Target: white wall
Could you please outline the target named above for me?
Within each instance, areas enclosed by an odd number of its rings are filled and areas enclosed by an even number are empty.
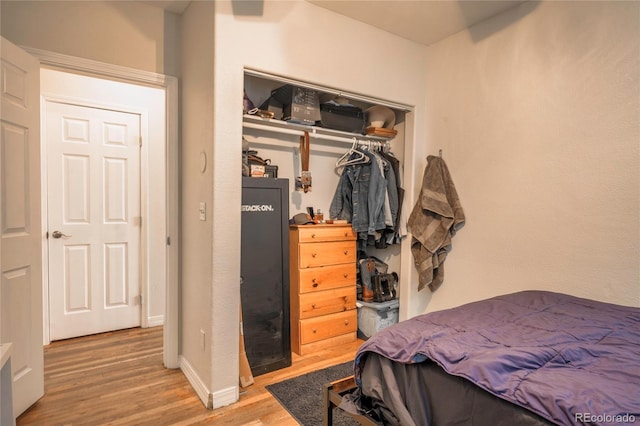
[[[176,58],[179,16],[137,1],[14,1],[2,0],[0,4],[1,30],[3,36],[15,44],[152,72],[175,76],[179,76],[179,62]]]
[[[446,261],[444,285],[432,296],[428,305],[419,299],[415,311],[431,311],[522,289],[545,289],[627,305],[640,306],[640,2],[529,2],[437,43],[428,48],[426,133],[430,144],[442,148],[465,211],[468,224],[453,238],[453,250]]]
[[[210,164],[212,157],[214,112],[213,107],[213,80],[214,40],[213,36],[214,2],[193,2],[183,14],[182,21],[183,26],[181,57],[183,70],[181,92],[181,201],[181,276],[180,331],[181,341],[180,356],[183,370],[193,368],[193,377],[189,379],[197,390],[199,381],[203,389],[200,396],[205,404],[209,404],[211,382],[213,339],[212,287],[213,195],[213,168],[209,163],[202,173],[200,166],[201,156],[205,155]],[[228,348],[237,347],[238,315],[236,310],[235,316],[228,319],[227,329],[234,330],[235,340],[227,342]],[[205,202],[207,207],[207,220],[200,222],[198,212],[199,202]],[[237,358],[237,349],[226,362],[226,368],[231,368],[233,357]],[[204,333],[204,348],[201,344]]]
[[[234,16],[231,1],[217,1],[215,27],[215,78],[213,188],[213,301],[214,327],[212,362],[213,390],[222,390],[237,385],[236,319],[238,315],[240,262],[240,227],[242,110],[239,105],[243,94],[243,67],[249,67],[326,86],[415,106],[416,115],[424,115],[424,61],[424,47],[302,1],[265,1],[262,13],[257,16]],[[420,140],[424,140],[424,130],[421,124],[416,124],[414,131]],[[385,52],[385,61],[370,62],[367,58],[379,57],[380,52]],[[407,147],[407,157],[412,158],[413,144]],[[406,182],[406,187],[411,189],[412,182]],[[322,175],[318,170],[316,180]]]

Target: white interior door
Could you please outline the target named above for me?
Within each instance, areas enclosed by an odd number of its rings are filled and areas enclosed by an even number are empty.
[[[62,339],[131,327],[140,326],[140,156],[141,124],[139,114],[75,104],[47,101],[45,108],[46,147],[47,151],[49,280],[50,340]]]
[[[1,42],[0,91],[1,102],[0,119],[0,224],[1,242],[0,246],[1,270],[0,301],[0,339],[2,343],[12,342],[13,346],[11,363],[13,382],[13,415],[18,416],[44,394],[42,319],[42,251],[40,183],[39,61],[3,38]]]

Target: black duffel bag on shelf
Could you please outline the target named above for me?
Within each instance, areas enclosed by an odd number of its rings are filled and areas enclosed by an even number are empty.
[[[362,134],[366,124],[366,113],[360,108],[356,106],[340,104],[334,101],[331,101],[320,104],[320,110],[321,120],[319,124],[321,127],[354,133]]]

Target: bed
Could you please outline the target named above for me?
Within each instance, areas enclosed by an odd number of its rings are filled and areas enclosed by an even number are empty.
[[[365,342],[357,352],[354,364],[355,391],[341,392],[341,409],[367,418],[367,424],[434,425],[511,425],[640,424],[640,309],[599,302],[558,293],[539,291],[524,291],[468,304],[455,308],[422,315],[384,329]]]

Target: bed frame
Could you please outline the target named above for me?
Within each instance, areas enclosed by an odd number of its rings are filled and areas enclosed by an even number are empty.
[[[333,409],[338,407],[344,394],[346,394],[351,392],[357,388],[353,375],[328,383],[324,385],[323,394],[324,405],[323,426],[333,426]],[[358,415],[344,411],[342,411],[362,425],[367,426],[381,426],[381,423],[377,422],[365,415]]]

